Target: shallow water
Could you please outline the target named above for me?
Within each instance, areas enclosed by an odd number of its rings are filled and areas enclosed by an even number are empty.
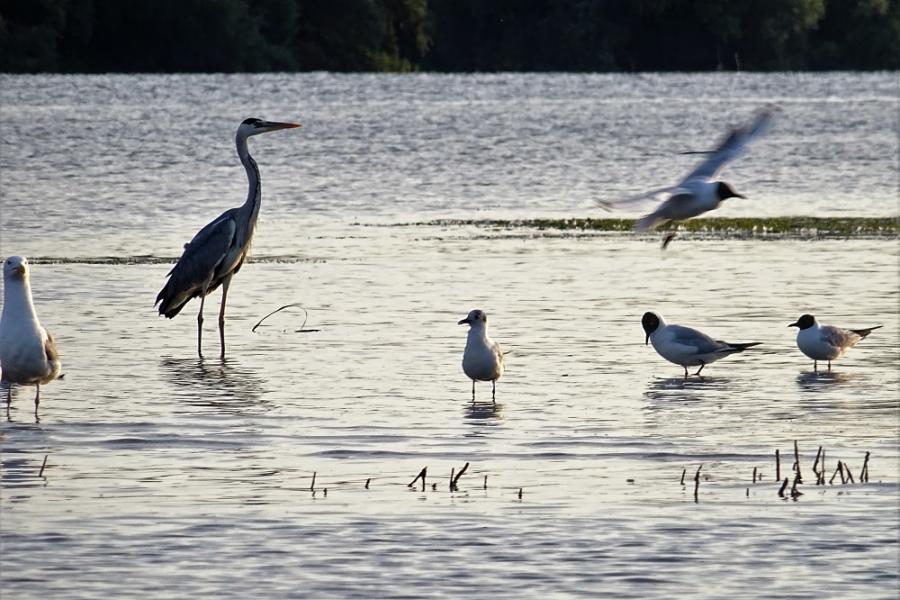
[[[17,389],[2,435],[2,595],[19,598],[180,597],[432,597],[492,594],[499,597],[596,596],[647,598],[681,596],[894,597],[898,581],[898,354],[896,240],[678,240],[663,254],[653,238],[443,225],[379,226],[457,216],[478,209],[524,217],[545,212],[585,214],[594,182],[573,196],[564,180],[595,172],[555,144],[510,132],[514,169],[498,178],[496,131],[480,132],[487,155],[468,164],[493,186],[451,172],[469,132],[436,149],[424,143],[405,158],[436,191],[377,164],[380,153],[355,146],[343,111],[357,112],[376,140],[390,128],[374,119],[422,105],[420,124],[443,114],[428,103],[448,103],[445,88],[467,93],[471,122],[488,122],[506,106],[509,121],[524,121],[538,102],[511,103],[524,89],[555,104],[538,112],[562,120],[596,110],[597,123],[629,114],[608,87],[644,98],[632,112],[655,124],[678,111],[654,98],[644,78],[488,76],[409,79],[314,75],[302,77],[3,78],[4,114],[15,92],[26,117],[43,123],[44,134],[29,142],[6,117],[1,128],[6,146],[31,149],[25,163],[3,151],[2,252],[42,257],[32,268],[35,303],[62,350],[66,377],[43,388],[39,422],[32,413],[31,390]],[[245,105],[228,103],[220,83],[247,83],[263,97],[262,116],[304,119],[305,130],[253,140],[267,190],[253,260],[236,276],[229,299],[228,359],[217,359],[216,293],[207,307],[204,360],[195,357],[195,303],[173,321],[156,318],[151,304],[181,243],[217,212],[242,201],[244,181],[223,132],[235,118],[207,123],[193,114],[197,95],[223,114]],[[707,138],[792,82],[800,87],[790,104],[837,118],[849,105],[861,123],[876,122],[883,76],[744,76],[698,126]],[[134,127],[205,131],[195,140],[156,165],[118,164],[118,176],[100,156],[105,137],[67,130],[73,139],[53,140],[49,132],[68,122],[114,131],[139,104],[169,114],[166,124],[135,118]],[[639,315],[651,309],[725,339],[765,344],[707,367],[704,378],[688,380],[645,345]],[[476,405],[459,365],[466,332],[455,322],[476,306],[488,311],[493,335],[511,352],[494,407],[488,384],[479,384]],[[804,311],[848,327],[884,325],[825,373],[815,374],[786,326]],[[866,186],[896,180],[896,165],[887,160],[854,197],[800,187],[809,214],[896,214],[893,195]],[[728,173],[760,196],[759,211],[778,215],[777,185],[761,176],[768,154],[752,154]],[[842,459],[857,478],[866,452],[871,452],[869,483],[815,486],[811,468],[819,445],[825,448],[828,478]],[[773,451],[781,450],[782,478],[789,472],[797,439],[804,482],[796,502],[778,497]],[[345,160],[317,152],[311,180],[293,181],[287,165],[313,160],[305,144],[336,144]],[[119,157],[164,148],[145,133],[104,151]],[[855,168],[837,153],[813,176],[827,182]],[[681,108],[709,76],[673,76],[656,81],[687,86]],[[340,130],[329,141],[303,115],[328,113],[338,108],[326,125]],[[250,331],[267,312],[296,301],[310,310],[304,334],[302,310],[284,310]],[[469,462],[456,492],[448,490],[449,472]],[[896,153],[896,138],[873,131],[868,136]],[[605,102],[573,102],[591,90],[605,90]],[[848,157],[861,143],[839,126]],[[94,150],[45,156],[50,145]],[[406,485],[427,465],[427,489]],[[51,165],[26,182],[26,162]],[[545,189],[529,178],[551,162]],[[750,83],[762,89],[749,100],[737,92]],[[53,89],[55,105],[28,100]],[[106,257],[135,256],[134,264],[107,264]],[[412,136],[397,126],[398,147],[407,148]],[[703,464],[696,502],[692,477]],[[194,154],[206,139],[222,144]],[[448,196],[464,179],[458,204]],[[52,258],[84,257],[63,265]],[[750,482],[756,466],[764,481]]]

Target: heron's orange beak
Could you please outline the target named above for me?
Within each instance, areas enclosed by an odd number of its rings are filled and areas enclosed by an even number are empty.
[[[295,128],[299,128],[303,126],[298,123],[291,123],[269,122],[266,127],[271,130],[277,130]]]

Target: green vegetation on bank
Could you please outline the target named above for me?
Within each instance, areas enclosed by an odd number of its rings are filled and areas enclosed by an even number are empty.
[[[699,233],[731,237],[887,237],[896,237],[900,231],[900,218],[828,217],[771,217],[767,218],[700,218],[660,227],[659,232],[677,228],[684,233]],[[514,229],[528,228],[542,230],[616,232],[627,233],[633,231],[634,219],[563,218],[557,219],[544,218],[539,219],[505,220],[439,220],[414,224],[433,226],[474,226],[487,228]]]
[[[598,71],[823,70],[885,70],[900,68],[900,0],[280,0],[0,0],[0,72],[164,72],[327,71]]]

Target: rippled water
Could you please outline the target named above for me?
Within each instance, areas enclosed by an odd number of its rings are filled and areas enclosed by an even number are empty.
[[[402,225],[451,216],[591,215],[593,198],[665,183],[693,162],[674,153],[706,143],[768,101],[783,107],[779,126],[727,174],[755,200],[723,207],[722,215],[896,215],[897,88],[887,75],[591,76],[313,76],[1,77],[2,253],[39,257],[32,274],[37,309],[62,348],[65,378],[44,387],[39,422],[33,417],[30,390],[16,390],[9,418],[2,426],[1,590],[15,598],[352,597],[565,596],[656,597],[895,597],[898,581],[898,248],[895,240],[681,240],[662,253],[653,239],[469,226]],[[243,200],[245,183],[231,146],[231,129],[247,114],[304,121],[304,129],[252,140],[266,188],[255,255],[235,278],[229,300],[228,359],[216,359],[215,294],[207,307],[206,360],[196,359],[194,303],[175,321],[157,319],[151,304],[180,245],[211,217]],[[639,315],[648,308],[731,341],[763,341],[765,345],[707,367],[704,380],[689,380],[645,345]],[[493,335],[511,351],[495,408],[483,383],[475,406],[459,364],[466,331],[455,322],[474,306],[489,312]],[[803,311],[846,326],[884,325],[825,373],[815,374],[786,326]],[[819,445],[825,448],[828,478],[842,459],[856,476],[870,451],[870,482],[815,486],[811,468]],[[789,473],[797,439],[804,482],[796,502],[778,497],[773,451],[781,450],[782,477]],[[302,310],[284,310],[250,332],[262,315],[292,301],[310,308],[305,332]],[[468,463],[457,492],[448,490],[450,471]],[[406,486],[427,465],[426,490]],[[701,482],[695,498],[693,475],[702,463]]]

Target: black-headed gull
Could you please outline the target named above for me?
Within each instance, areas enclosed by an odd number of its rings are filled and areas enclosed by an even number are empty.
[[[12,256],[5,260],[3,267],[4,291],[4,302],[0,324],[0,367],[3,381],[7,382],[7,408],[10,404],[12,384],[36,385],[35,412],[38,408],[40,397],[40,386],[57,378],[60,374],[61,364],[53,337],[40,324],[32,301],[27,258]]]
[[[470,325],[462,362],[463,371],[472,381],[472,400],[475,401],[475,381],[492,381],[492,399],[495,403],[496,395],[496,382],[504,372],[504,363],[503,354],[498,343],[492,340],[488,335],[487,316],[484,311],[476,309],[469,312],[466,318],[459,321],[459,325],[466,324]]]
[[[646,335],[645,343],[651,343],[658,354],[667,360],[684,368],[685,380],[689,375],[687,367],[699,365],[700,369],[693,375],[699,375],[705,366],[722,358],[760,344],[760,342],[744,343],[732,343],[716,340],[697,330],[679,325],[668,325],[660,315],[647,311],[642,318],[642,325]]]
[[[795,322],[787,326],[799,328],[796,340],[798,347],[805,355],[814,360],[814,370],[817,371],[817,361],[824,360],[828,362],[828,371],[831,371],[831,361],[840,357],[848,350],[870,334],[873,330],[883,327],[880,325],[863,329],[846,329],[829,325],[820,325],[814,316],[809,314],[804,314]]]
[[[738,157],[751,141],[767,132],[773,120],[773,110],[769,109],[760,112],[749,126],[733,129],[714,151],[700,152],[709,156],[676,185],[661,188],[613,202],[597,202],[602,206],[608,208],[621,208],[651,202],[661,203],[655,210],[635,221],[635,229],[639,231],[647,231],[667,222],[688,219],[717,208],[723,200],[734,197],[745,198],[729,184],[715,179],[727,163]]]

